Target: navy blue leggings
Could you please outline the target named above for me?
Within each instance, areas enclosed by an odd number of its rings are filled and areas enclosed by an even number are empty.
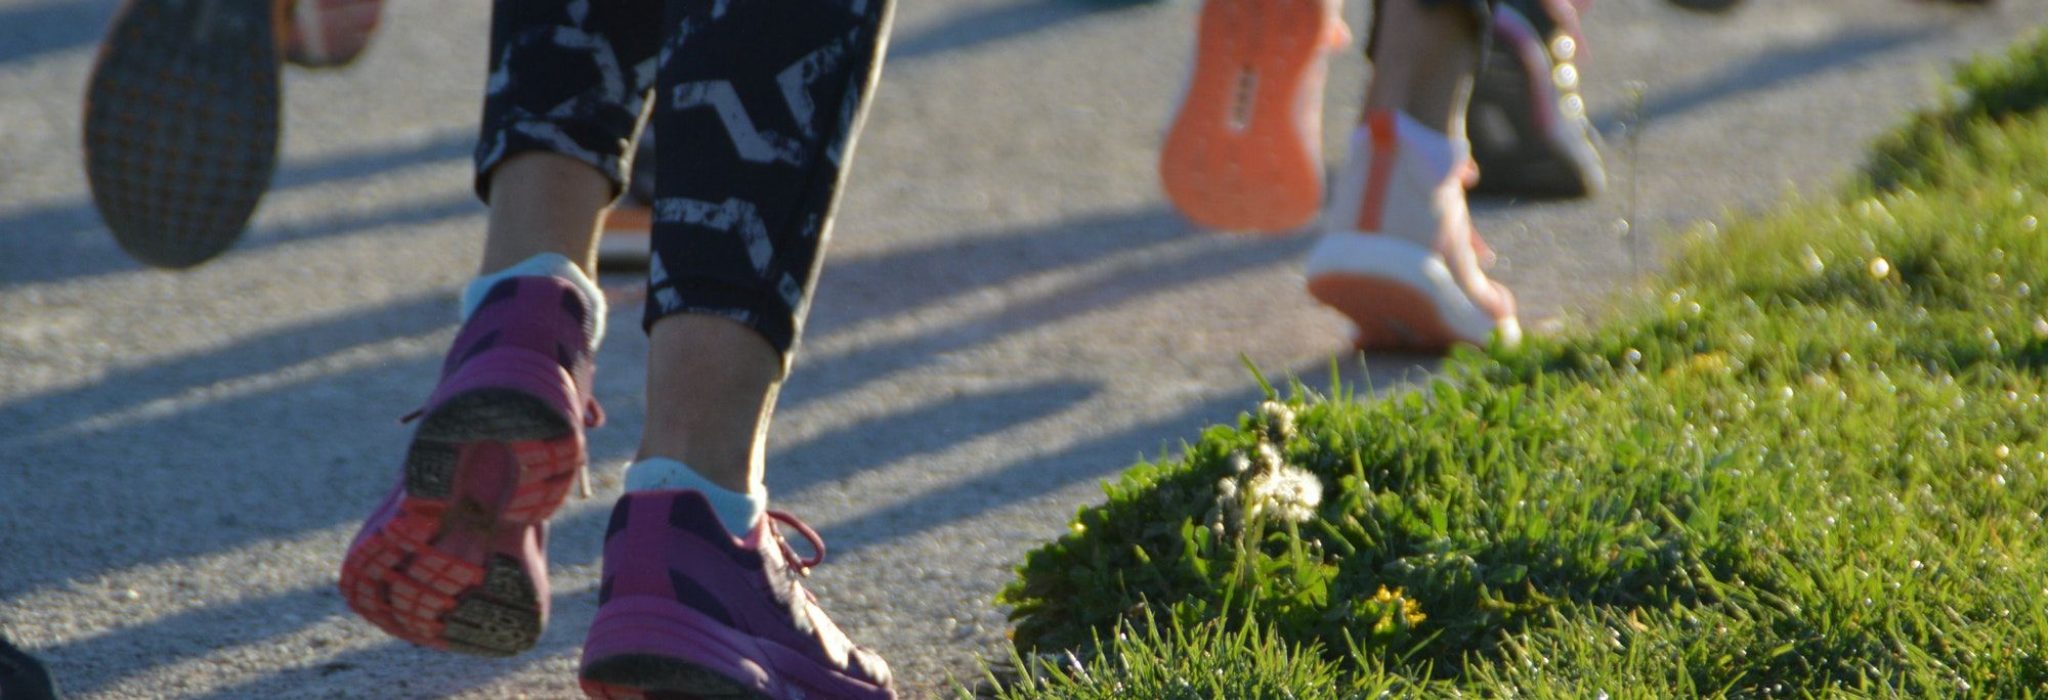
[[[491,172],[510,156],[529,151],[555,152],[589,164],[623,191],[635,134],[650,98],[658,155],[646,325],[673,314],[706,314],[730,318],[757,330],[787,359],[801,328],[863,108],[879,74],[892,0],[497,0],[493,9],[490,74],[476,159],[476,192],[488,203]]]

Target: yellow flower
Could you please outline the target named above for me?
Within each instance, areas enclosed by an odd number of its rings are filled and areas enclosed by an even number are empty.
[[[1411,599],[1405,598],[1402,591],[1398,588],[1391,591],[1382,584],[1371,600],[1375,603],[1386,606],[1394,611],[1398,611],[1401,620],[1409,627],[1414,627],[1427,619],[1427,615],[1422,612],[1419,603]]]

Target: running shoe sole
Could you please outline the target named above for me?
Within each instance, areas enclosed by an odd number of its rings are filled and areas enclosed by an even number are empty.
[[[1580,198],[1592,196],[1604,189],[1606,177],[1593,131],[1585,121],[1583,103],[1575,93],[1568,96],[1556,89],[1555,80],[1578,80],[1577,75],[1557,76],[1543,36],[1524,18],[1508,9],[1496,14],[1495,30],[1502,40],[1478,75],[1469,110],[1468,122],[1474,159],[1479,163],[1481,177],[1472,192],[1479,195],[1548,198]]]
[[[1342,232],[1326,234],[1309,256],[1306,268],[1308,290],[1312,296],[1350,318],[1356,326],[1355,348],[1366,351],[1441,352],[1459,343],[1483,345],[1496,336],[1506,345],[1518,344],[1521,333],[1518,321],[1512,317],[1498,320],[1473,303],[1458,284],[1442,258],[1422,246],[1394,236]]]
[[[681,700],[691,698],[727,698],[753,700],[797,700],[807,697],[860,698],[894,698],[893,691],[871,685],[820,665],[795,650],[731,628],[685,605],[653,598],[616,600],[606,605],[593,620],[579,681],[586,695],[597,700]],[[803,692],[795,678],[800,676],[830,687]]]
[[[1159,170],[1166,196],[1188,219],[1204,227],[1234,231],[1286,232],[1315,221],[1323,199],[1324,178],[1320,150],[1320,97],[1328,50],[1344,28],[1326,0],[1209,0],[1201,12],[1193,75],[1185,99],[1162,147]]]
[[[96,206],[121,247],[144,264],[164,268],[189,268],[211,259],[232,246],[240,236],[269,185],[276,164],[279,128],[279,63],[273,2],[261,0],[135,0],[125,5],[108,34],[91,77],[86,96],[84,142],[87,175]]]
[[[561,505],[586,459],[583,432],[553,402],[519,389],[488,387],[457,393],[423,417],[406,456],[402,488],[371,518],[372,528],[358,536],[343,565],[339,589],[356,612],[390,634],[424,646],[486,656],[509,656],[533,647],[545,625],[545,549],[537,530]],[[566,373],[538,353],[529,366],[519,367],[503,359],[477,358],[490,371],[463,378],[490,385],[489,374],[552,373],[572,392]]]

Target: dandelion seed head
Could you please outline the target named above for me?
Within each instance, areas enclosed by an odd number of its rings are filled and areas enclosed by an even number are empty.
[[[1286,466],[1284,459],[1277,447],[1267,442],[1261,442],[1257,448],[1256,466],[1263,472],[1275,472]]]
[[[1260,475],[1246,487],[1247,518],[1254,519],[1263,516],[1270,515],[1286,522],[1303,523],[1313,519],[1322,500],[1323,486],[1317,475],[1300,468],[1283,465],[1277,469]]]
[[[1293,435],[1295,419],[1295,413],[1293,409],[1284,403],[1269,400],[1260,403],[1258,407],[1258,414],[1274,440],[1284,440]]]
[[[1243,473],[1249,470],[1251,463],[1249,459],[1241,452],[1233,452],[1229,457],[1229,465],[1233,473]]]

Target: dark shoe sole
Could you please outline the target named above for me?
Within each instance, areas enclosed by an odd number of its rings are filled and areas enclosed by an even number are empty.
[[[710,669],[686,661],[653,655],[623,655],[595,662],[581,672],[580,684],[587,697],[597,700],[773,700],[771,696],[760,693]]]
[[[86,92],[84,141],[87,173],[95,204],[121,247],[141,262],[162,268],[187,268],[209,260],[235,244],[269,185],[276,164],[279,128],[279,58],[275,45],[274,6],[270,0],[135,0],[124,7],[105,40]]]

